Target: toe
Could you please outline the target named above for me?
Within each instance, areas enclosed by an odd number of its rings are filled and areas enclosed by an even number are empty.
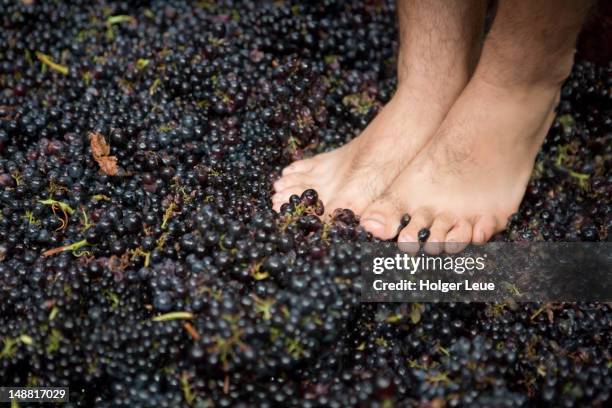
[[[402,214],[394,204],[387,200],[383,199],[379,199],[368,206],[363,212],[361,216],[361,225],[375,236],[381,239],[390,239],[396,236],[398,228],[400,224],[400,219]]]
[[[446,236],[445,241],[445,252],[452,254],[457,253],[463,250],[471,242],[473,226],[465,219],[461,219],[453,226]]]
[[[307,188],[301,185],[294,185],[296,186],[289,187],[276,193],[272,196],[273,210],[279,211],[282,204],[288,202],[290,197],[294,194],[299,195]]]
[[[303,160],[299,160],[292,163],[286,167],[282,171],[282,176],[286,176],[290,174],[298,172],[299,173],[311,171],[314,166],[312,159],[305,159]]]
[[[433,216],[430,210],[426,208],[422,208],[414,212],[414,213],[408,225],[401,230],[398,237],[398,245],[401,250],[413,254],[417,252],[419,248],[419,238],[418,240],[419,232],[423,229],[428,229],[431,227],[433,220]]]
[[[430,234],[424,246],[425,252],[432,255],[439,255],[444,249],[444,245],[447,234],[454,225],[454,221],[452,217],[446,214],[442,214],[435,217],[430,229]]]
[[[301,173],[293,173],[282,177],[276,181],[273,185],[275,191],[280,192],[294,186],[302,184],[307,184],[307,178],[308,178],[307,174]]]
[[[336,209],[344,209],[346,208],[352,210],[356,215],[360,216],[371,202],[371,198],[366,194],[356,189],[350,188],[345,188],[338,192],[329,203],[325,205],[326,211],[331,214]]]
[[[280,212],[280,209],[283,204],[287,202],[288,201],[282,198],[277,194],[272,197],[272,207],[276,212]]]
[[[429,209],[419,209],[413,214],[411,219],[409,223],[405,228],[401,230],[398,238],[398,242],[418,242],[419,231],[424,228],[429,229],[432,225],[434,217]]]
[[[476,244],[484,244],[492,237],[495,232],[497,227],[497,223],[494,217],[490,216],[485,216],[479,218],[474,225],[472,235],[472,242]]]

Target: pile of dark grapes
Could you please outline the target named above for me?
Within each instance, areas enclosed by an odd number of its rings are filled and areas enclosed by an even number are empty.
[[[279,215],[270,209],[271,183],[291,160],[339,146],[360,132],[393,92],[396,40],[395,8],[392,1],[160,1],[117,2],[0,0],[0,385],[70,387],[70,406],[132,407],[315,406],[609,406],[612,396],[612,312],[608,304],[361,304],[359,245],[372,241],[350,211],[337,211],[331,220],[320,220],[321,205],[314,190],[292,198]],[[612,177],[611,67],[578,61],[563,90],[559,114],[543,148],[522,207],[498,240],[601,241],[610,240]],[[102,135],[102,145],[94,145],[95,135]]]

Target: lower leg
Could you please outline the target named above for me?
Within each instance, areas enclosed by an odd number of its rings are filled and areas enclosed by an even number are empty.
[[[486,39],[482,54],[482,62],[478,67],[480,79],[499,85],[516,87],[538,85],[559,88],[571,71],[577,38],[585,18],[593,3],[593,0],[500,0],[494,23]]]
[[[273,185],[277,193],[273,196],[273,205],[276,210],[293,194],[299,194],[307,188],[317,189],[329,215],[335,208],[349,208],[358,214],[383,191],[432,136],[455,100],[468,81],[480,50],[485,10],[485,0],[473,0],[456,2],[444,0],[398,0],[398,14],[400,26],[400,47],[398,61],[398,86],[394,97],[360,135],[349,143],[334,151],[296,162],[284,169],[282,178]]]
[[[466,85],[476,66],[482,45],[486,7],[486,0],[476,0],[453,2],[445,0],[398,0],[398,13],[400,37],[400,48],[398,58],[398,88],[427,92],[428,96],[445,105],[453,102]]]

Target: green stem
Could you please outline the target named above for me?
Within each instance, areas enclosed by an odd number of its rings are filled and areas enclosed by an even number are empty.
[[[67,213],[72,215],[75,211],[74,209],[67,204],[63,202],[59,201],[49,198],[50,199],[40,200],[39,199],[39,203],[46,205],[52,206],[57,205],[59,208]]]
[[[193,319],[194,315],[190,312],[178,311],[176,312],[171,312],[154,317],[154,318],[151,319],[156,322],[162,322],[166,321],[184,319],[182,320],[189,319]]]
[[[79,249],[84,246],[90,245],[85,238],[83,240],[76,242],[72,244],[59,247],[50,249],[44,252],[43,251],[43,256],[47,257],[61,252],[68,251],[74,251]]]

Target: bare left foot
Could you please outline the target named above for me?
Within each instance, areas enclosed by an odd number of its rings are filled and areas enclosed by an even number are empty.
[[[400,232],[398,241],[416,243],[422,227],[430,230],[428,252],[455,251],[471,242],[484,243],[495,233],[504,229],[509,216],[517,210],[525,191],[533,167],[536,154],[554,118],[554,109],[557,102],[558,89],[552,87],[548,89],[535,87],[530,89],[498,87],[474,78],[452,108],[436,135],[425,149],[401,173],[382,196],[364,211],[362,225],[379,238],[390,239],[397,233],[401,216],[406,213],[411,214],[411,222]],[[436,249],[432,243],[448,243],[445,249],[441,245]]]

